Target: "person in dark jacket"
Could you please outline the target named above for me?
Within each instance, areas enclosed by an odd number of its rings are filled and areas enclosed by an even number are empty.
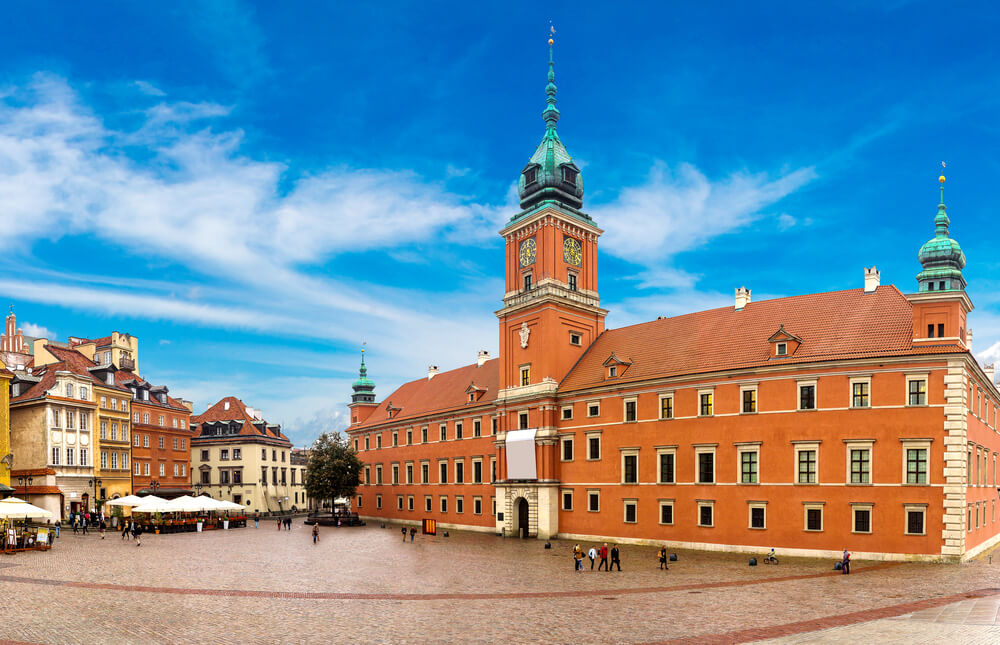
[[[617,565],[619,571],[621,571],[620,560],[620,553],[618,548],[616,544],[612,546],[610,553],[611,559],[611,565],[612,567]],[[608,570],[610,571],[610,566]]]

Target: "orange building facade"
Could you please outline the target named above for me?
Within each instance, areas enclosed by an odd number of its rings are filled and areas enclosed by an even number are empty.
[[[921,250],[917,293],[907,294],[881,282],[876,268],[865,269],[863,288],[753,302],[749,289],[737,288],[734,305],[606,331],[598,292],[597,249],[601,230],[582,210],[583,185],[579,170],[557,136],[554,75],[550,62],[545,136],[519,177],[520,211],[504,227],[506,291],[498,315],[500,356],[442,373],[435,367],[378,403],[365,364],[354,388],[348,433],[365,466],[355,505],[362,516],[413,523],[433,518],[439,525],[528,537],[627,541],[704,549],[834,556],[846,547],[862,558],[965,560],[1000,541],[998,392],[992,366],[981,366],[972,355],[967,318],[973,307],[961,271],[967,260],[951,236],[942,192],[933,237]]]

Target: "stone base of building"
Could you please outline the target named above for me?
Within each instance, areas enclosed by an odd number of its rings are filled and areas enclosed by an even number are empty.
[[[539,539],[548,539],[558,534],[558,482],[532,482],[528,483],[504,482],[495,483],[498,513],[496,527],[496,531],[508,537],[533,537]],[[499,513],[503,513],[502,520]]]
[[[435,526],[440,530],[454,530],[494,534],[498,532],[493,527],[461,524],[455,523],[448,523],[437,521]],[[359,517],[367,523],[375,524],[384,523],[397,525],[414,526],[418,528],[422,527],[422,520],[413,520],[407,519],[389,518],[377,516],[359,515]]]

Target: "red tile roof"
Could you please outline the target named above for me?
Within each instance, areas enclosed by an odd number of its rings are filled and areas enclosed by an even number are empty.
[[[913,347],[912,342],[912,305],[896,287],[889,285],[867,294],[861,289],[803,295],[750,303],[741,312],[729,307],[698,312],[605,331],[588,349],[559,386],[562,393],[615,382],[626,383],[650,379],[770,365],[857,358],[964,352],[963,347],[953,344]],[[780,359],[771,358],[769,339],[780,327],[803,340],[792,356]],[[632,364],[619,378],[607,379],[604,363],[612,353]]]
[[[162,404],[153,397],[146,400],[133,399],[133,404],[148,405],[164,408],[170,408],[186,414],[190,414],[190,410],[179,401],[167,395],[167,404]],[[151,388],[155,387],[149,382],[131,371],[118,369],[115,373],[116,383],[124,389],[130,389],[128,384],[133,381],[149,386]]]
[[[109,389],[127,390],[128,389],[116,384],[114,385],[109,384],[94,376],[88,369],[98,365],[76,350],[50,344],[46,345],[46,349],[57,359],[63,362],[73,373],[89,377],[95,383]]]
[[[423,378],[403,384],[381,402],[364,423],[351,427],[353,429],[379,425],[390,421],[387,410],[389,404],[398,411],[392,420],[393,423],[417,417],[459,409],[472,405],[480,405],[494,402],[497,398],[499,382],[499,359],[492,359],[481,365],[473,364],[437,374],[431,379]],[[473,404],[468,403],[467,388],[474,383],[477,388],[486,388],[485,393]]]
[[[191,423],[201,425],[206,422],[225,421],[235,420],[244,422],[238,436],[255,436],[278,440],[292,445],[285,435],[265,421],[255,420],[241,400],[235,397],[229,396],[222,399],[202,413],[191,417]],[[254,424],[264,424],[263,430]]]

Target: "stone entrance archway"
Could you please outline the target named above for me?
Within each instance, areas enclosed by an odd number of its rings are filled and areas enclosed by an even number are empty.
[[[529,503],[524,497],[518,497],[513,504],[513,512],[512,516],[514,527],[514,535],[519,538],[525,538],[529,537],[530,528],[529,511]]]

